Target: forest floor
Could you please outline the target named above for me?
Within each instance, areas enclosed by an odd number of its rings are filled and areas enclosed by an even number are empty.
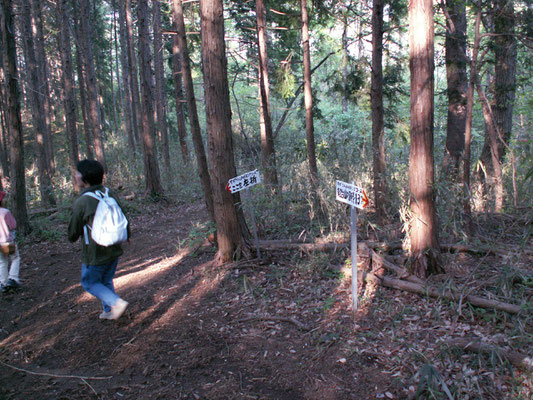
[[[22,245],[22,289],[0,296],[0,399],[394,399],[420,398],[453,399],[533,399],[532,371],[511,365],[499,351],[480,354],[445,344],[451,338],[465,338],[502,349],[533,355],[533,333],[530,316],[533,279],[531,220],[508,223],[511,228],[529,232],[521,247],[502,241],[495,244],[507,252],[479,254],[461,252],[446,255],[446,274],[432,278],[432,285],[454,287],[481,295],[491,292],[501,300],[511,291],[522,293],[514,302],[530,301],[520,316],[471,306],[461,300],[437,299],[383,287],[361,287],[359,311],[354,315],[351,304],[351,282],[342,268],[350,254],[345,250],[325,253],[283,249],[263,251],[262,258],[214,268],[211,263],[215,250],[198,228],[208,217],[200,203],[191,205],[159,203],[146,206],[143,214],[131,214],[133,236],[121,259],[115,281],[116,292],[130,303],[125,315],[117,321],[99,320],[100,304],[80,287],[80,245],[68,243],[64,234],[60,239]],[[66,219],[51,215],[47,220],[57,231],[66,232]],[[369,261],[362,258],[360,269]]]

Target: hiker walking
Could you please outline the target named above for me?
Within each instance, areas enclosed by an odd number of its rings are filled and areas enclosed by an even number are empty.
[[[5,293],[12,289],[20,288],[19,274],[20,266],[20,257],[17,245],[15,241],[15,237],[16,221],[9,209],[5,208],[5,201],[6,193],[0,190],[0,292]]]
[[[100,300],[103,306],[103,312],[99,315],[100,319],[116,320],[123,314],[128,304],[115,293],[113,281],[119,258],[123,253],[120,242],[129,239],[129,226],[120,208],[118,198],[102,185],[104,170],[102,164],[95,160],[84,160],[77,163],[75,178],[76,182],[82,189],[82,193],[75,201],[73,205],[72,214],[68,229],[68,240],[74,242],[81,237],[82,249],[82,256],[81,287]],[[109,204],[115,205],[115,209],[110,211],[119,214],[118,218],[107,218],[101,214],[108,212]],[[102,225],[112,224],[111,220],[121,220],[122,225],[117,228]],[[120,231],[115,238],[116,230]],[[102,236],[107,241],[101,241]],[[102,206],[107,209],[102,211]]]

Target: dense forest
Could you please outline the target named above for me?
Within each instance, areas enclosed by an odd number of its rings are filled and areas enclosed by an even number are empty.
[[[17,240],[22,247],[61,241],[72,201],[80,191],[73,178],[77,162],[86,158],[99,160],[106,170],[105,184],[120,191],[133,218],[142,218],[143,211],[164,208],[170,214],[200,202],[205,218],[186,223],[195,227],[188,240],[199,251],[193,236],[209,237],[217,249],[210,257],[219,268],[246,260],[261,262],[260,252],[301,251],[309,256],[309,265],[328,261],[324,254],[349,243],[350,226],[360,234],[359,256],[374,266],[362,280],[400,290],[459,302],[514,315],[514,350],[531,351],[533,226],[533,4],[531,0],[380,0],[366,1],[344,0],[0,0],[0,189],[8,192],[9,206],[19,223]],[[496,391],[502,396],[490,397],[491,389],[452,389],[453,395],[434,369],[425,369],[427,387],[416,391],[430,398],[527,398],[532,382]],[[466,274],[481,274],[480,265],[496,266],[485,257],[504,257],[505,272],[496,268],[497,285],[489,287],[487,296],[475,296],[463,289],[474,283],[463,282],[461,291],[437,277],[454,276],[462,256],[475,257],[464,263]],[[370,203],[352,223],[355,210],[336,200],[336,181],[350,182],[364,189]],[[260,172],[261,184],[236,194],[227,190],[229,180],[254,169]],[[376,271],[374,263],[399,276],[394,282]],[[432,296],[427,281],[446,287]],[[403,398],[392,388],[385,397]],[[265,398],[284,398],[265,393]]]

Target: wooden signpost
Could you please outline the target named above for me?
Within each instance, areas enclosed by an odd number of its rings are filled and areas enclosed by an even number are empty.
[[[249,204],[252,221],[254,236],[257,252],[257,256],[260,260],[261,257],[258,238],[257,229],[255,219],[255,213],[253,207],[253,203],[251,194],[249,188],[258,184],[261,183],[261,178],[258,170],[254,170],[233,178],[229,180],[226,189],[232,193],[232,194],[240,191],[245,190],[246,197],[249,199]]]
[[[358,290],[357,283],[357,208],[364,209],[368,204],[369,200],[365,192],[362,188],[355,186],[353,182],[350,184],[337,180],[336,183],[336,200],[347,204],[351,206],[351,217],[350,221],[351,235],[351,253],[352,275],[352,291],[353,311],[356,312],[358,304],[357,297]]]

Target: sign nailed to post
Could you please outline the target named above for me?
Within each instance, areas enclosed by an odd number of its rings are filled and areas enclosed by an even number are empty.
[[[261,182],[260,174],[258,170],[254,170],[246,173],[242,175],[236,177],[229,180],[226,189],[232,193],[232,194],[251,187]]]
[[[340,201],[360,209],[364,209],[368,205],[369,201],[367,196],[364,190],[360,187],[337,180],[336,183],[336,200]]]

